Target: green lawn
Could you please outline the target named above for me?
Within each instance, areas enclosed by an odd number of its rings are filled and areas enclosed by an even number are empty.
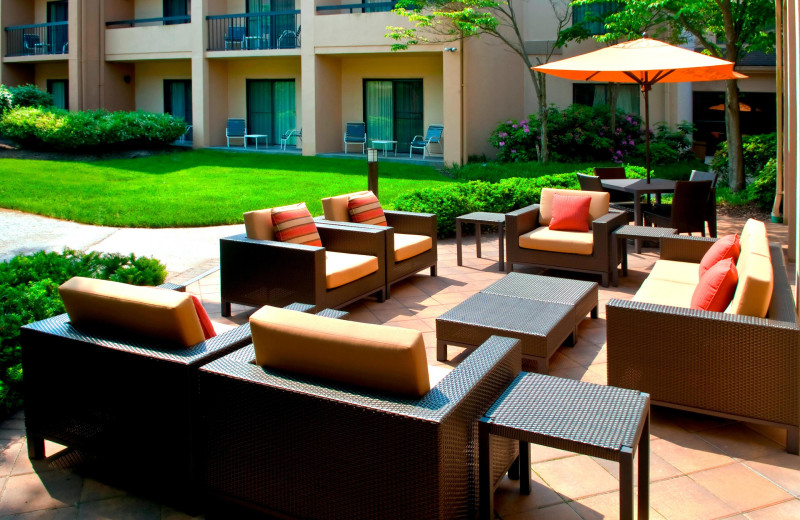
[[[210,150],[198,150],[169,153],[142,158],[91,162],[47,161],[0,159],[0,207],[14,209],[84,223],[123,227],[185,227],[242,223],[242,212],[305,201],[314,216],[322,213],[320,198],[365,189],[367,184],[367,164],[365,159],[339,159],[270,154],[235,153]],[[410,190],[456,181],[443,176],[431,167],[382,162],[380,166],[380,198],[385,207],[391,208],[395,197]]]

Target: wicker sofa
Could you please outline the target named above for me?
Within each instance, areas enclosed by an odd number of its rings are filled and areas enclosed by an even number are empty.
[[[198,466],[203,460],[197,441],[196,388],[198,367],[250,343],[250,326],[246,324],[186,348],[176,348],[175,344],[97,327],[73,326],[67,313],[24,326],[21,331],[22,360],[24,371],[24,403],[28,450],[31,460],[45,457],[45,438],[88,454],[107,474],[122,478],[126,487],[162,494],[164,499],[191,510],[197,508]],[[168,288],[182,289],[174,284],[165,284]]]
[[[478,478],[477,421],[521,369],[520,345],[512,338],[492,337],[421,398],[398,398],[379,392],[263,368],[254,363],[254,347],[248,346],[203,367],[199,378],[207,460],[206,485],[209,517],[229,518],[244,513],[236,508],[293,518],[356,519],[391,518],[437,519],[472,518],[477,514]],[[517,454],[516,443],[498,437],[492,439],[495,452],[491,471],[496,482],[509,469]]]
[[[800,424],[800,328],[780,246],[770,243],[769,250],[773,283],[765,318],[721,312],[695,310],[662,303],[613,299],[607,305],[608,384],[650,393],[654,404],[728,418],[771,425],[788,430],[787,451],[798,455]],[[698,263],[716,239],[710,238],[675,236],[661,241],[661,260]],[[668,286],[661,284],[661,293],[666,296]]]
[[[220,239],[220,268],[222,316],[230,316],[231,302],[258,307],[263,305],[284,306],[297,302],[312,304],[318,310],[326,308],[338,308],[365,297],[375,294],[379,301],[383,301],[385,288],[385,233],[373,226],[361,229],[322,223],[316,223],[323,247],[249,238],[245,233]],[[326,251],[372,256],[378,258],[378,270],[359,279],[328,290],[326,280]]]

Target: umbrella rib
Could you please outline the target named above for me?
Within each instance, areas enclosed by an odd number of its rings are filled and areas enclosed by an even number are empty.
[[[643,81],[638,77],[636,75],[629,71],[622,71],[624,74],[628,76],[632,79],[637,83],[641,85],[642,85]]]
[[[659,71],[653,78],[651,82],[652,83],[654,84],[662,80],[667,76],[672,73],[675,72],[675,68],[670,70],[665,72],[666,71]]]
[[[590,80],[600,72],[598,71],[595,72],[591,74],[591,75],[587,77],[585,81],[589,81]]]

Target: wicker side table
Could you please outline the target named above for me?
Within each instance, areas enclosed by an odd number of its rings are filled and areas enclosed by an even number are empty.
[[[635,239],[639,244],[639,240],[646,239],[659,240],[664,237],[673,235],[677,233],[677,229],[672,228],[625,225],[619,227],[612,232],[611,264],[614,268],[612,270],[612,283],[615,287],[618,286],[618,279],[619,275],[616,267],[619,263],[620,259],[618,255],[622,250],[622,275],[627,277],[627,239]]]
[[[638,391],[605,386],[538,374],[522,372],[518,376],[479,421],[479,435],[480,515],[484,520],[493,518],[493,486],[490,477],[491,448],[488,435],[495,435],[518,440],[520,444],[519,467],[521,494],[530,494],[530,442],[577,453],[620,462],[620,519],[634,519],[634,457],[639,449],[638,472],[638,519],[645,520],[649,517],[649,437],[650,403],[649,395]]]
[[[475,234],[477,257],[481,259],[481,225],[497,225],[499,234],[499,270],[503,273],[505,256],[504,249],[505,221],[505,214],[488,212],[474,212],[456,217],[457,263],[458,267],[462,265],[462,225],[465,223],[475,223]]]

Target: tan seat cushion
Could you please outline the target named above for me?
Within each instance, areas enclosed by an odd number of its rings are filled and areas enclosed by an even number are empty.
[[[730,305],[725,311],[729,313],[758,317],[766,317],[771,299],[774,281],[767,232],[765,223],[750,218],[743,228],[740,240],[741,252],[736,265],[739,277],[737,287]]]
[[[193,303],[189,294],[166,290],[153,287],[142,287],[104,280],[79,277],[73,277],[58,288],[71,322],[75,325],[86,325],[103,327],[116,331],[124,331],[147,337],[164,340],[187,347],[204,341],[205,337]]]
[[[321,200],[323,208],[324,218],[328,220],[343,222],[349,222],[351,221],[348,209],[348,201],[351,196],[357,196],[369,193],[368,191],[361,191],[332,197],[322,198]]]
[[[556,194],[570,196],[584,196],[588,195],[592,197],[589,210],[589,223],[591,229],[591,221],[603,216],[609,212],[610,195],[606,192],[598,192],[549,188],[543,188],[541,193],[539,213],[539,225],[544,226],[549,225],[552,217],[552,211],[553,195]]]
[[[244,213],[244,219],[246,234],[247,238],[258,240],[275,240],[275,235],[272,220],[272,208],[268,208]]]
[[[265,306],[249,317],[257,365],[326,379],[399,395],[419,397],[424,396],[430,389],[429,377],[423,336],[419,331],[397,327],[382,326],[328,318],[273,307]]]
[[[656,279],[648,277],[636,293],[632,300],[633,301],[686,308],[690,308],[692,298],[697,284],[685,283]]]
[[[696,286],[699,282],[699,273],[698,264],[687,262],[683,262],[667,260],[660,260],[655,263],[648,277],[649,278],[689,284]]]
[[[593,231],[581,232],[550,230],[547,226],[542,226],[529,233],[524,234],[519,237],[519,246],[523,248],[573,254],[587,255],[591,255],[593,250]]]
[[[378,259],[373,256],[326,251],[326,288],[331,289],[336,288],[364,277],[378,270]]]
[[[432,238],[429,236],[410,234],[394,233],[394,258],[396,263],[418,255],[432,248]]]

